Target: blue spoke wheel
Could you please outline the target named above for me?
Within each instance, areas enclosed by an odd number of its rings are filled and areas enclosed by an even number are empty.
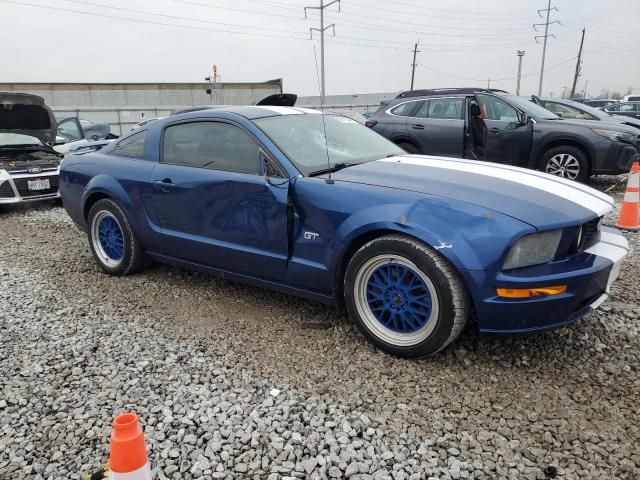
[[[359,269],[354,282],[354,296],[355,306],[363,323],[379,339],[394,346],[407,347],[419,344],[429,337],[436,327],[440,306],[435,286],[429,277],[411,261],[401,256],[393,254],[385,254],[369,258]]]
[[[112,268],[119,266],[122,262],[125,251],[125,240],[122,228],[117,218],[110,212],[106,210],[101,210],[95,214],[91,225],[93,248],[101,262],[107,267]]]

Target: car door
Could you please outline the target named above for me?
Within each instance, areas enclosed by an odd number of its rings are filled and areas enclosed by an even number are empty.
[[[74,117],[70,117],[62,120],[58,123],[57,130],[57,136],[63,138],[65,143],[76,141],[84,139],[83,130],[78,119]]]
[[[152,171],[152,187],[153,221],[160,228],[164,246],[162,254],[221,269],[277,281],[284,278],[288,253],[287,228],[288,183],[284,178],[274,182],[264,174],[267,164],[276,169],[275,177],[285,177],[277,172],[279,168],[253,136],[241,126],[232,122],[208,120],[171,124],[163,132],[160,161]]]
[[[497,96],[490,94],[481,93],[474,96],[482,112],[486,127],[485,154],[484,160],[492,162],[524,166],[528,164],[531,148],[533,131],[531,122],[522,122],[522,114],[505,100]]]
[[[442,98],[432,98],[424,102],[416,112],[412,118],[408,119],[407,124],[408,130],[418,144],[423,154],[458,157],[463,157],[464,149],[464,126],[463,111],[464,97],[444,97]]]
[[[380,124],[374,126],[374,130],[393,141],[396,142],[404,141],[408,137],[413,137],[407,129],[408,120],[422,104],[422,100],[414,101],[406,101],[396,105],[385,112],[384,119]]]

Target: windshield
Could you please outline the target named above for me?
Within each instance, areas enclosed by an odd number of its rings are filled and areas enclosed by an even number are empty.
[[[523,97],[512,95],[502,95],[499,97],[507,100],[513,105],[528,114],[535,118],[542,119],[560,119],[557,115]]]
[[[389,156],[405,154],[404,151],[380,135],[351,119],[340,116],[316,114],[293,114],[259,119],[254,121],[288,157],[305,176],[344,164],[348,165],[367,162]],[[323,117],[326,125],[326,142]]]
[[[31,136],[22,134],[10,133],[0,133],[0,145],[6,146],[7,145],[36,145],[41,146],[43,144],[39,138]]]
[[[569,105],[583,112],[589,113],[597,118],[604,118],[611,115],[608,113],[588,105],[577,102],[571,101],[564,101]]]

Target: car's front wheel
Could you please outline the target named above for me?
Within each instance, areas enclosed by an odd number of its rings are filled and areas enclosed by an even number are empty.
[[[461,279],[453,267],[437,252],[418,241],[401,235],[389,235],[372,240],[359,249],[349,262],[346,273],[344,286],[346,306],[351,317],[363,334],[375,344],[391,354],[411,358],[428,356],[436,353],[453,341],[462,331],[468,317],[468,302]]]
[[[94,257],[102,270],[112,275],[122,276],[137,272],[145,265],[146,261],[143,249],[136,237],[125,214],[119,206],[111,199],[103,199],[96,202],[90,209],[88,217],[88,234],[89,244]]]
[[[581,182],[585,182],[589,176],[589,164],[585,154],[578,148],[571,146],[559,146],[549,150],[543,155],[542,162],[542,168],[546,173]]]

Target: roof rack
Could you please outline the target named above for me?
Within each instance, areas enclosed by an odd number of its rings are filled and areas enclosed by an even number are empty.
[[[469,87],[467,88],[447,88],[427,89],[411,90],[402,92],[395,97],[398,98],[407,98],[414,97],[431,96],[447,94],[471,94],[478,91],[505,93],[509,93],[499,89],[475,88]]]

